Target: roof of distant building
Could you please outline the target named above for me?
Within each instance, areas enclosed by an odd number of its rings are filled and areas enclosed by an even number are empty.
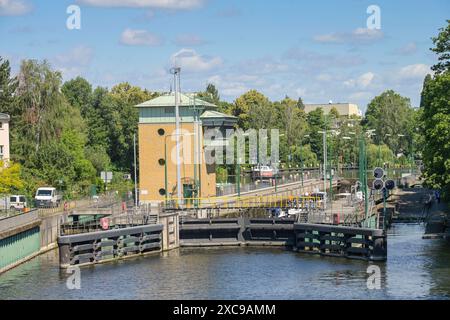
[[[163,95],[151,100],[141,103],[135,107],[141,108],[164,107],[175,107],[175,96],[173,92],[168,94]],[[186,107],[201,106],[211,108],[217,108],[217,106],[213,104],[200,99],[195,97],[194,94],[185,94],[181,93],[180,98],[180,102],[179,107]]]
[[[237,117],[230,115],[211,110],[208,110],[203,113],[200,117],[201,121],[202,121],[203,125],[210,126],[233,126],[236,122],[237,124]]]
[[[327,103],[325,104],[305,104],[305,112],[308,113],[315,110],[319,108],[323,110],[325,115],[329,114],[332,109],[335,108],[338,112],[340,116],[351,116],[355,115],[358,116],[362,116],[362,113],[358,106],[358,105],[350,103]]]
[[[9,121],[10,120],[10,116],[9,115],[4,113],[0,113],[0,120],[5,120]]]

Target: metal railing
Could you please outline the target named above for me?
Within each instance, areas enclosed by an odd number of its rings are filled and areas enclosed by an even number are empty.
[[[68,222],[61,224],[60,231],[60,236],[78,234],[116,229],[126,228],[130,227],[154,224],[158,223],[158,215],[142,214],[130,214],[126,213],[115,216],[85,221],[78,221]]]
[[[179,210],[188,209],[233,209],[262,208],[272,208],[276,207],[289,208],[312,208],[323,209],[323,203],[322,199],[318,197],[302,196],[290,196],[268,195],[266,196],[243,196],[241,197],[229,196],[202,198],[195,198],[171,199],[167,201],[164,201],[165,209]]]

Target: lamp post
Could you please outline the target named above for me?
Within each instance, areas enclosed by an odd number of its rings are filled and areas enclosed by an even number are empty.
[[[304,172],[303,155],[303,139],[305,138],[309,138],[310,136],[311,135],[306,135],[301,139],[300,146],[300,153],[301,171],[301,181],[302,189],[304,186]]]
[[[319,134],[323,134],[323,184],[324,192],[326,192],[326,177],[327,159],[327,147],[326,142],[327,144],[326,137],[326,132],[325,130],[323,131],[318,131]]]
[[[239,198],[240,198],[241,192],[240,186],[241,184],[240,177],[241,179],[241,159],[240,154],[238,148],[239,143],[237,134],[236,136],[235,134],[237,142],[236,147],[236,157],[237,155],[236,164],[236,186],[238,197]],[[250,135],[247,133],[241,135],[244,137],[248,137]]]
[[[181,191],[181,170],[180,151],[179,138],[180,128],[179,99],[180,99],[179,95],[180,83],[180,76],[181,68],[177,67],[170,69],[170,71],[174,76],[174,84],[175,92],[174,90],[175,106],[175,113],[176,131],[177,135],[176,146],[177,168],[176,167],[177,175],[177,196],[179,200],[179,204],[181,205],[181,200],[182,196]],[[166,192],[167,194],[167,189]]]

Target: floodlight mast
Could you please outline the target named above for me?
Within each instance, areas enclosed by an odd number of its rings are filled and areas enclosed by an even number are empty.
[[[176,133],[176,164],[177,170],[176,168],[177,176],[177,195],[178,203],[181,207],[182,203],[182,196],[181,187],[182,189],[181,180],[181,172],[180,149],[180,120],[179,107],[181,94],[180,89],[180,79],[181,67],[173,67],[170,71],[174,76],[174,87],[175,111]]]

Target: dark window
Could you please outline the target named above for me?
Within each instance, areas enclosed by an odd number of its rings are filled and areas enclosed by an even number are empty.
[[[158,128],[158,133],[161,137],[162,136],[165,134],[165,130],[161,128],[159,130]]]
[[[164,109],[166,114],[170,114],[174,112],[174,107],[165,107],[165,109]]]
[[[159,159],[158,162],[161,166],[164,166],[165,164],[165,160],[163,159]]]
[[[163,196],[166,194],[166,190],[164,188],[160,188],[162,189],[159,189],[159,193],[162,197]]]

